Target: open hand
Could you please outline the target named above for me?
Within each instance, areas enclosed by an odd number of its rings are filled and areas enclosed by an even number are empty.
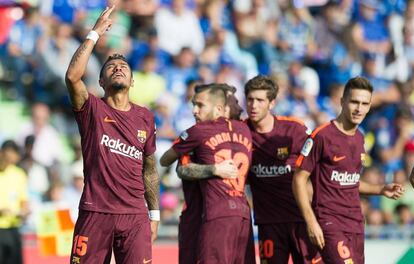
[[[394,183],[390,183],[390,184],[385,185],[381,191],[381,194],[388,198],[396,200],[398,199],[404,194],[405,190],[403,186],[399,184]]]
[[[234,161],[230,159],[231,160],[225,160],[222,162],[215,165],[215,168],[214,175],[218,176],[222,178],[232,179],[236,179],[238,175],[238,169],[234,163]]]

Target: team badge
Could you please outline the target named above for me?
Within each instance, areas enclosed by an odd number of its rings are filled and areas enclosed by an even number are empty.
[[[289,154],[288,147],[282,147],[277,149],[277,158],[280,160],[285,160],[288,156]]]
[[[313,146],[313,140],[312,138],[308,138],[305,142],[303,147],[301,151],[301,154],[304,156],[308,156]]]
[[[139,141],[139,142],[144,143],[146,140],[147,136],[147,132],[143,130],[137,130],[137,137]]]

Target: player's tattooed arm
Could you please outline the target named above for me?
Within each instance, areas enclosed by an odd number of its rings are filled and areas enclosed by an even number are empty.
[[[144,161],[143,177],[144,181],[145,193],[145,197],[149,210],[159,210],[160,181],[158,173],[156,167],[156,160],[154,154],[147,156],[145,156]]]
[[[180,178],[187,180],[199,180],[208,178],[216,176],[223,178],[236,178],[238,174],[238,170],[233,161],[231,160],[226,160],[220,163],[211,165],[206,165],[191,163],[185,165],[181,165],[177,167],[177,173]]]
[[[88,93],[85,85],[81,78],[85,74],[88,61],[94,47],[94,42],[90,39],[86,39],[79,47],[76,51],[72,58],[68,68],[65,76],[65,80],[73,107],[78,110],[82,108],[83,104],[85,103],[88,98]],[[114,8],[114,6],[110,8],[107,8],[102,12],[95,25],[93,29],[99,36],[103,35],[110,27],[112,23],[109,17]]]

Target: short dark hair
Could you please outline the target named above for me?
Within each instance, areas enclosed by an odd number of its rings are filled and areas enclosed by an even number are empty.
[[[373,91],[373,87],[369,80],[363,77],[359,76],[349,79],[345,85],[344,91],[343,93],[343,97],[347,97],[352,89],[360,89],[369,91],[371,94]]]
[[[279,88],[277,84],[269,77],[263,75],[259,75],[251,79],[246,83],[244,89],[245,94],[246,98],[247,96],[251,91],[260,90],[265,90],[267,93],[267,98],[271,101],[275,99],[276,99],[278,92]]]
[[[11,140],[7,140],[3,142],[1,146],[1,150],[3,151],[8,150],[12,150],[18,153],[20,153],[20,149],[18,145],[17,145],[15,141]]]
[[[225,87],[229,85],[223,84],[217,84],[213,83],[211,84],[204,84],[196,85],[195,88],[195,94],[202,93],[200,92],[208,91],[209,95],[210,95],[214,98],[220,100],[218,101],[222,101],[224,105],[227,105],[227,93]]]
[[[104,63],[101,69],[99,74],[99,78],[101,78],[103,76],[103,72],[105,67],[107,63],[113,60],[121,60],[125,62],[129,65],[127,59],[121,54],[115,53],[111,55],[110,55]]]

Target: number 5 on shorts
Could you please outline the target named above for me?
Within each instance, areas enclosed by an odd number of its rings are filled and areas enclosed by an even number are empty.
[[[77,235],[76,235],[74,239],[73,248],[73,254],[75,254],[79,256],[83,256],[85,255],[87,251],[87,247],[88,237]]]

